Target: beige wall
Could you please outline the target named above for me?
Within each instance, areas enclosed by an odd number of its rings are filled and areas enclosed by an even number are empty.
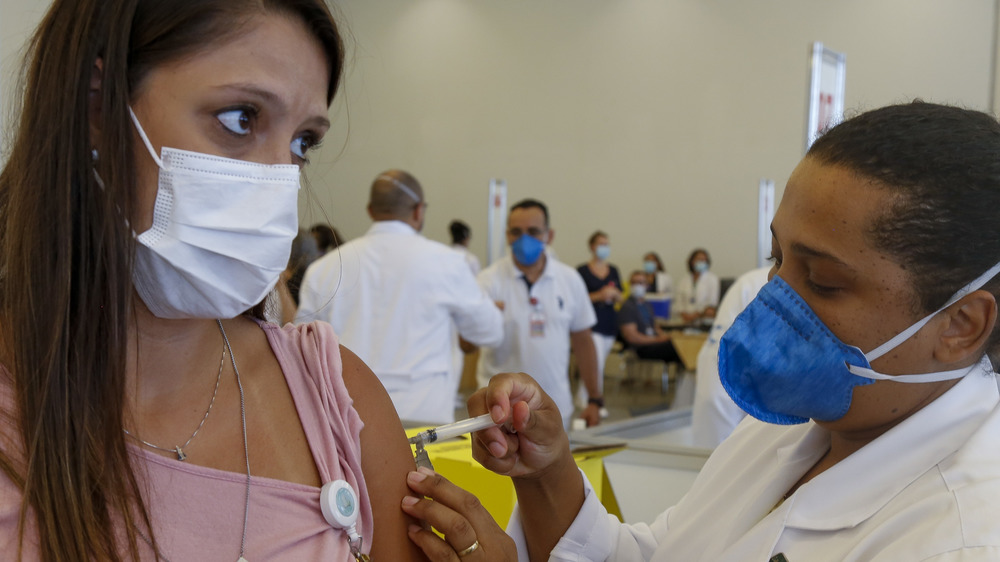
[[[335,127],[310,167],[313,197],[302,197],[302,224],[323,219],[320,206],[348,237],[360,236],[370,223],[364,211],[368,184],[381,169],[402,166],[423,182],[430,205],[425,234],[444,241],[447,221],[460,216],[474,227],[473,250],[485,258],[486,190],[490,176],[508,179],[511,200],[534,195],[550,204],[556,233],[555,249],[571,265],[586,259],[585,238],[597,227],[612,234],[613,261],[626,270],[636,267],[644,249],[659,251],[676,277],[690,248],[708,246],[720,275],[734,275],[755,265],[757,180],[772,177],[780,189],[803,152],[809,45],[816,40],[847,54],[847,106],[854,111],[917,97],[987,110],[994,106],[996,0],[669,0],[343,0],[339,5],[350,32],[351,57],[344,94],[334,106]],[[39,13],[38,0],[0,0],[0,35],[6,87],[9,56]]]
[[[49,3],[43,0],[0,0],[0,134],[0,162],[6,161],[4,149],[7,145],[6,133],[8,132],[7,124],[11,122],[12,102],[16,76],[19,72],[21,61],[22,47],[41,18]]]

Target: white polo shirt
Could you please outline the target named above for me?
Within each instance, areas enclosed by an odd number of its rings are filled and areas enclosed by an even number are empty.
[[[833,467],[804,484],[782,503],[782,497],[829,448],[830,433],[813,423],[779,427],[748,418],[712,454],[684,499],[660,515],[652,524],[624,525],[606,512],[588,485],[585,502],[570,528],[551,553],[550,561],[627,561],[710,560],[716,562],[767,561],[782,553],[788,562],[1000,561],[1000,383],[986,359],[943,395]],[[509,531],[526,557],[523,533],[516,511]]]
[[[378,221],[363,236],[329,252],[308,268],[302,283],[296,323],[325,320],[333,326],[342,344],[358,355],[378,377],[388,392],[401,419],[439,424],[454,421],[455,397],[460,380],[452,366],[452,349],[455,331],[468,341],[477,345],[495,345],[502,340],[502,318],[499,310],[478,286],[463,256],[445,245],[426,239],[407,224],[399,221]]]
[[[588,329],[596,323],[596,317],[584,281],[576,270],[558,261],[546,250],[546,266],[538,280],[529,288],[523,273],[517,269],[510,256],[503,257],[479,274],[477,281],[492,300],[504,302],[503,318],[504,337],[500,345],[482,348],[476,378],[482,388],[493,375],[504,372],[524,372],[534,377],[542,388],[557,403],[567,428],[572,415],[573,409],[568,370],[570,347],[570,333]]]

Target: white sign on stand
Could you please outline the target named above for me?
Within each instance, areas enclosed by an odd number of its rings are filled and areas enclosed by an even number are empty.
[[[812,47],[808,112],[806,139],[806,151],[822,132],[841,121],[844,113],[844,98],[846,74],[846,55],[828,49],[820,42],[815,42]]]
[[[507,184],[505,180],[492,177],[489,184],[488,207],[488,229],[487,266],[504,256],[506,252],[507,192]]]
[[[763,267],[771,255],[771,237],[770,226],[774,216],[775,210],[775,188],[774,181],[766,178],[762,178],[759,183],[758,222],[758,241],[757,239],[758,250],[757,267]]]

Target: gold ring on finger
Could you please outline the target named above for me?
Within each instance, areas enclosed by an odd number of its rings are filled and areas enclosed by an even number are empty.
[[[460,557],[464,557],[468,555],[477,550],[481,546],[477,539],[472,545],[458,552],[457,555]]]

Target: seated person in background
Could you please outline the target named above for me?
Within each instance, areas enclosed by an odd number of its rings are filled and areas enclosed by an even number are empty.
[[[645,254],[643,258],[643,264],[645,275],[645,285],[648,293],[665,294],[672,294],[673,290],[673,284],[671,276],[666,272],[661,260],[656,252],[650,251]]]
[[[713,449],[726,439],[746,414],[730,397],[723,387],[719,376],[718,365],[718,354],[721,338],[738,316],[750,303],[768,280],[770,266],[749,271],[737,278],[722,300],[707,339],[698,354],[695,392],[692,415],[693,444],[698,447]]]
[[[655,324],[653,311],[651,306],[644,298],[646,293],[645,274],[637,270],[630,274],[630,296],[623,304],[618,314],[619,330],[622,338],[628,346],[634,348],[638,356],[643,359],[659,359],[665,362],[681,362],[672,342],[670,334],[663,331]]]
[[[711,261],[706,249],[697,248],[691,252],[687,261],[689,272],[681,281],[677,289],[675,304],[684,322],[694,322],[698,320],[714,318],[720,297],[720,282],[717,276],[709,270]]]

